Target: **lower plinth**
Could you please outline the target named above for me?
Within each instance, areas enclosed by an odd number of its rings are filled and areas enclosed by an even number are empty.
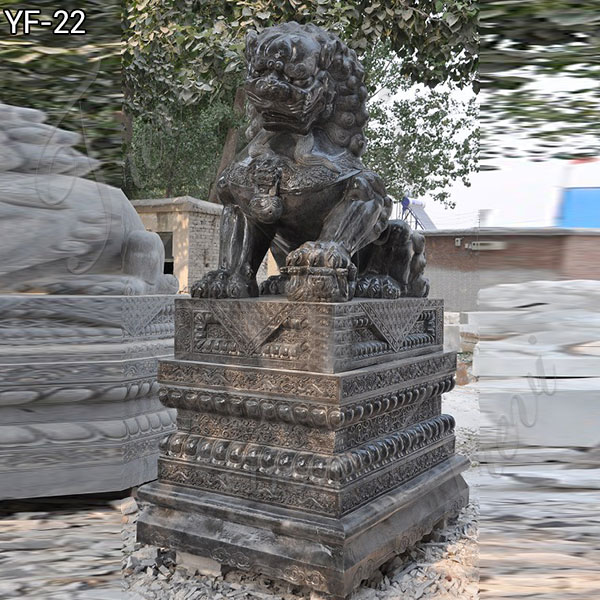
[[[388,493],[339,518],[333,518],[242,499],[158,481],[139,488],[139,499],[144,508],[138,523],[138,541],[211,559],[238,569],[256,571],[275,578],[306,586],[335,598],[344,598],[383,563],[415,543],[445,519],[453,517],[468,503],[469,490],[460,473],[468,467],[467,459],[455,455]]]
[[[0,500],[120,491],[156,479],[160,440],[175,429],[176,410],[163,407],[158,398],[157,367],[159,359],[172,357],[174,296],[70,296],[27,294],[0,295],[0,486]]]

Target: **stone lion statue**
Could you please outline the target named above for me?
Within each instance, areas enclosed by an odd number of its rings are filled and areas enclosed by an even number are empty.
[[[266,29],[259,35],[252,31],[247,38],[246,54],[248,66],[246,88],[251,124],[247,131],[249,143],[217,180],[217,194],[223,206],[220,239],[220,267],[193,285],[192,296],[217,298],[258,296],[257,269],[270,248],[281,272],[261,284],[260,294],[286,294],[290,300],[331,302],[348,301],[355,296],[376,298],[421,297],[428,295],[428,283],[424,276],[424,238],[402,221],[389,221],[392,202],[380,177],[362,164],[360,157],[365,148],[364,127],[368,119],[364,71],[356,55],[339,38],[315,26],[291,22]]]
[[[98,162],[78,152],[72,147],[81,141],[79,134],[59,129],[45,123],[46,115],[39,110],[0,104],[0,256],[0,293],[26,292],[62,294],[117,295],[170,294],[178,292],[178,283],[175,277],[163,274],[165,249],[159,236],[146,230],[132,205],[120,189],[81,177],[98,166]]]

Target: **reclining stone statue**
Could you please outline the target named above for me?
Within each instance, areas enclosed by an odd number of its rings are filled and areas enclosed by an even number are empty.
[[[0,104],[0,272],[0,293],[33,292],[56,294],[118,295],[172,294],[177,292],[178,283],[175,277],[163,274],[164,248],[158,234],[146,231],[134,208],[120,189],[81,177],[98,166],[96,161],[71,148],[81,140],[79,134],[62,130],[44,123],[46,115],[37,110]]]
[[[380,177],[362,164],[360,157],[365,149],[364,127],[368,119],[364,70],[356,56],[338,37],[315,26],[287,23],[248,35],[246,51],[248,66],[246,88],[251,124],[247,132],[249,143],[217,180],[218,197],[224,208],[221,224],[219,269],[211,272],[192,286],[192,296],[214,298],[258,296],[257,269],[270,248],[281,274],[267,280],[260,286],[260,294],[286,294],[290,300],[336,302],[358,297],[387,298],[427,296],[429,285],[424,276],[424,238],[402,221],[389,221],[392,202]]]

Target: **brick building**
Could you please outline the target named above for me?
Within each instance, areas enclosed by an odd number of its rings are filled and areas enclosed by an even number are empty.
[[[477,309],[477,294],[479,289],[502,283],[517,283],[537,280],[600,279],[600,229],[518,228],[478,228],[462,230],[439,230],[423,232],[426,237],[427,274],[431,284],[430,297],[443,297],[447,311],[470,311]]]
[[[222,206],[217,204],[204,201],[188,196],[172,198],[135,200],[131,201],[147,230],[159,233],[165,247],[165,272],[174,274],[178,278],[180,285],[180,292],[188,293],[191,285],[209,271],[217,268],[219,260],[219,235]],[[257,276],[259,282],[267,277],[267,259],[265,259]],[[269,275],[277,272],[275,264],[269,253]]]
[[[158,233],[161,237],[165,246],[165,272],[173,273],[179,279],[181,292],[189,292],[190,286],[208,271],[217,267],[219,255],[219,229],[222,206],[193,198],[189,196],[172,198],[141,200],[133,200],[132,203],[139,215],[146,229]]]

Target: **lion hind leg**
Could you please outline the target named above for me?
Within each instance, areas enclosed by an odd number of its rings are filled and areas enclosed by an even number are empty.
[[[389,222],[388,229],[381,235],[379,239],[369,245],[358,255],[359,268],[359,276],[356,286],[356,296],[361,297],[382,298],[413,297],[427,297],[429,290],[429,282],[423,275],[426,264],[424,251],[425,239],[421,233],[412,230],[406,222],[401,220]]]
[[[410,264],[409,271],[408,290],[407,295],[411,297],[427,297],[429,293],[429,280],[423,276],[424,270],[427,263],[424,252],[425,244],[425,237],[417,231],[413,231],[411,237],[413,249],[413,255]]]
[[[380,237],[359,253],[358,258],[360,269],[356,289],[356,296],[374,298],[398,298],[402,296],[406,296],[408,291],[409,267],[412,255],[411,229],[404,221],[392,221]]]

